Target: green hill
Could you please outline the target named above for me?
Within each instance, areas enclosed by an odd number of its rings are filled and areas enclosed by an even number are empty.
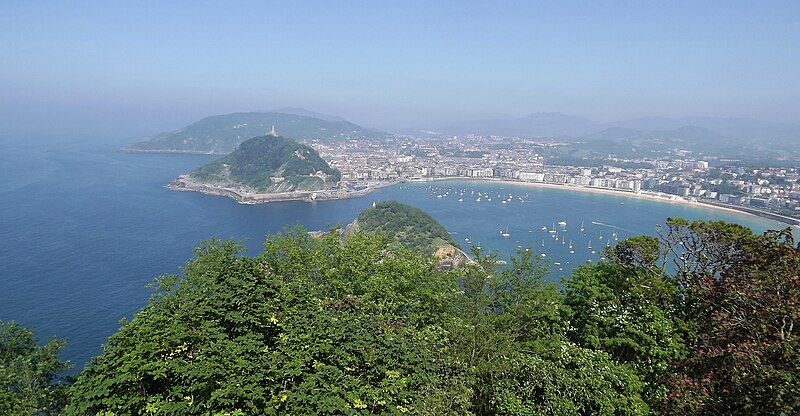
[[[161,133],[125,147],[125,150],[133,151],[174,152],[224,154],[230,153],[242,142],[252,137],[263,135],[274,127],[279,134],[299,140],[311,140],[332,141],[350,138],[379,138],[383,133],[367,129],[350,122],[331,118],[326,120],[306,115],[274,112],[248,112],[211,116],[176,131]]]
[[[438,248],[444,246],[456,246],[445,228],[428,214],[420,209],[391,200],[377,203],[373,206],[361,212],[356,219],[359,230],[371,232],[382,232],[391,235],[394,240],[425,256],[430,256]]]
[[[298,190],[312,191],[330,188],[338,182],[341,176],[339,172],[328,165],[313,148],[283,137],[259,136],[242,142],[237,149],[225,157],[205,165],[191,172],[190,176],[194,179],[214,184],[235,186],[242,185],[263,192],[286,192]]]

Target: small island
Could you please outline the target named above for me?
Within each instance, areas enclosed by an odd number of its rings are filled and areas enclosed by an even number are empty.
[[[214,195],[227,196],[241,203],[250,204],[278,201],[299,200],[311,201],[315,200],[338,199],[363,195],[375,189],[370,187],[352,189],[340,187],[341,174],[320,157],[314,149],[290,139],[276,135],[274,131],[266,135],[252,138],[241,143],[235,151],[220,159],[202,166],[187,174],[181,175],[166,186],[170,189],[181,191],[194,191]]]
[[[447,229],[427,213],[421,209],[393,200],[373,203],[372,207],[363,210],[352,223],[347,226],[345,232],[349,234],[358,231],[373,232],[389,236],[395,243],[408,248],[423,257],[432,257],[436,259],[439,269],[446,269],[464,266],[473,263],[470,259],[452,239]]]
[[[310,231],[309,235],[316,238],[321,238],[333,231],[338,232],[342,243],[349,238],[362,232],[373,233],[387,237],[393,245],[405,247],[424,258],[433,258],[436,262],[437,270],[444,270],[476,264],[451,237],[446,228],[423,210],[409,205],[400,203],[395,200],[374,202],[372,206],[360,212],[354,221],[342,228],[338,228],[328,231]]]

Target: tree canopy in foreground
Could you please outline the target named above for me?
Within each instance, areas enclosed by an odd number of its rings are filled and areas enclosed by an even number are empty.
[[[180,274],[158,277],[150,303],[108,340],[103,352],[84,369],[70,388],[66,415],[316,414],[631,415],[797,414],[800,404],[800,324],[800,252],[788,230],[756,236],[743,227],[719,222],[692,222],[671,218],[658,237],[635,237],[606,250],[608,261],[580,267],[559,287],[545,280],[548,268],[529,252],[519,252],[507,267],[497,268],[493,258],[474,251],[478,263],[451,270],[437,270],[432,259],[421,256],[381,235],[360,232],[341,241],[337,232],[315,239],[300,229],[268,238],[260,255],[248,258],[234,242],[206,241]]]

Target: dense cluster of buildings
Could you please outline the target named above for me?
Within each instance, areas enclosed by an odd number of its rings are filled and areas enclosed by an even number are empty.
[[[753,208],[800,218],[800,170],[793,168],[746,169],[735,165],[728,166],[718,163],[712,167],[707,160],[696,160],[684,151],[676,152],[672,156],[649,160],[645,159],[625,160],[610,158],[599,166],[576,166],[550,165],[542,154],[547,147],[563,145],[555,142],[540,142],[505,138],[466,136],[468,137],[428,138],[395,137],[382,141],[354,140],[331,144],[313,143],[323,157],[342,173],[342,186],[357,187],[364,183],[442,178],[487,178],[588,187],[634,192],[653,192],[705,202]]]

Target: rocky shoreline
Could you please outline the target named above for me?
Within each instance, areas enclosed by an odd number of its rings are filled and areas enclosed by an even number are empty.
[[[400,183],[398,181],[376,184],[371,184],[364,188],[356,190],[344,189],[332,189],[309,191],[298,191],[274,193],[258,193],[249,188],[242,186],[235,187],[218,185],[201,182],[192,179],[190,175],[181,175],[166,186],[169,190],[199,192],[203,194],[229,197],[241,204],[255,204],[284,201],[301,201],[310,202],[314,201],[335,200],[364,196],[380,188]]]

